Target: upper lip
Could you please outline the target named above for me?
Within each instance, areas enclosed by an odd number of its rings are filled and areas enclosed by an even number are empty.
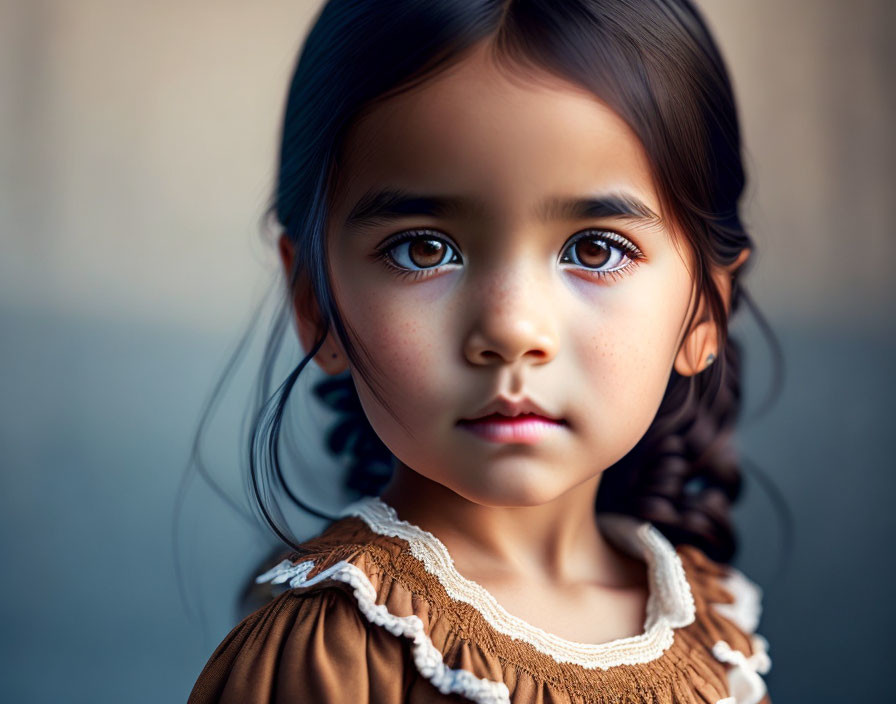
[[[494,414],[498,414],[510,417],[526,414],[535,414],[559,422],[563,422],[562,418],[546,410],[536,402],[528,398],[513,400],[502,396],[496,398],[473,415],[461,420],[466,421],[475,421]]]

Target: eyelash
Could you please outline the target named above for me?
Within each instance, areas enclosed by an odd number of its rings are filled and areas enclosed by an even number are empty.
[[[436,231],[428,229],[421,229],[402,232],[378,247],[374,255],[374,259],[382,262],[389,267],[401,278],[409,278],[416,280],[430,276],[441,269],[444,265],[416,270],[408,269],[398,264],[390,252],[400,244],[412,241],[419,238],[426,237],[442,242],[455,251],[455,258],[457,255],[457,248],[452,245]]]
[[[570,250],[580,241],[586,239],[597,239],[621,251],[628,261],[612,270],[603,271],[582,266],[578,267],[588,275],[601,279],[609,277],[615,280],[622,277],[641,262],[645,258],[641,250],[626,238],[615,232],[591,228],[577,233],[566,243],[562,251]],[[446,264],[415,270],[405,268],[397,263],[391,253],[398,245],[423,237],[427,237],[444,243],[455,252],[453,259],[459,256],[457,249],[435,230],[421,229],[400,233],[377,248],[373,258],[382,262],[393,270],[398,276],[415,280],[428,277],[443,268]],[[564,254],[561,258],[561,263],[569,256]]]

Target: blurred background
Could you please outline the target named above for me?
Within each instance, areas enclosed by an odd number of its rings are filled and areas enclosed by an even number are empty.
[[[211,651],[237,621],[233,597],[272,542],[197,480],[188,484],[176,539],[175,502],[202,407],[249,323],[257,323],[205,437],[209,468],[237,495],[244,414],[277,292],[277,259],[260,224],[273,181],[278,125],[289,74],[317,2],[206,0],[147,2],[0,0],[0,560],[3,566],[1,663],[6,702],[183,702]],[[782,523],[773,498],[753,471],[736,514],[743,540],[736,564],[765,587],[762,632],[770,641],[773,668],[767,679],[774,704],[887,700],[894,629],[894,463],[884,432],[893,420],[895,336],[892,266],[896,258],[891,208],[896,180],[895,4],[887,0],[701,1],[728,62],[741,108],[750,183],[744,212],[759,248],[748,284],[782,343],[788,370],[776,404],[765,415],[755,416],[771,382],[770,353],[757,325],[746,316],[734,326],[746,349],[747,395],[741,442],[744,456],[768,476],[789,506],[796,528],[790,557],[781,573]],[[302,441],[315,468],[328,461],[315,454],[313,426]],[[184,569],[175,572],[175,543]]]

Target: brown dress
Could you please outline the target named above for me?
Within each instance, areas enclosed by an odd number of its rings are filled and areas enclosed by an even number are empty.
[[[507,613],[483,587],[459,575],[443,544],[431,534],[398,519],[392,509],[378,499],[366,499],[351,506],[342,519],[258,580],[281,586],[282,593],[236,626],[212,655],[190,694],[189,704],[294,704],[304,702],[398,704],[478,702],[484,704],[638,703],[643,704],[755,704],[768,701],[761,676],[770,667],[765,640],[754,633],[759,614],[759,589],[738,571],[711,561],[694,546],[673,547],[654,526],[622,517],[606,517],[607,538],[647,563],[650,590],[643,634],[600,644],[577,643],[554,636]]]

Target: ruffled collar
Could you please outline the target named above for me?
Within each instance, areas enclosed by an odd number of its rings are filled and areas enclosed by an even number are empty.
[[[565,701],[565,696],[591,700],[598,691],[602,701],[616,701],[623,690],[639,701],[697,704],[759,704],[766,692],[762,676],[770,667],[765,639],[752,632],[759,618],[759,588],[735,569],[714,563],[693,546],[674,547],[653,525],[618,515],[599,515],[600,529],[614,544],[644,559],[648,568],[649,596],[643,634],[597,645],[562,639],[508,613],[481,585],[459,574],[444,544],[429,532],[398,518],[394,510],[378,498],[368,498],[348,506],[343,519],[255,580],[302,590],[337,582],[353,595],[360,613],[369,623],[407,640],[416,670],[442,694],[454,694],[478,704],[510,704],[512,691],[526,691],[526,698]],[[719,664],[728,669],[724,679]],[[694,690],[694,680],[704,683]]]
[[[451,598],[473,607],[493,629],[516,640],[522,641],[559,663],[576,664],[586,668],[606,669],[614,666],[646,663],[661,657],[674,641],[674,629],[690,625],[695,619],[695,603],[682,562],[674,547],[652,524],[621,515],[603,516],[600,522],[602,532],[619,547],[647,563],[649,595],[644,629],[641,634],[598,644],[571,641],[545,631],[511,614],[482,586],[459,573],[445,545],[433,534],[398,518],[394,510],[379,498],[369,497],[349,505],[342,514],[361,518],[374,533],[406,541],[412,556],[418,560],[429,574],[436,578]]]

